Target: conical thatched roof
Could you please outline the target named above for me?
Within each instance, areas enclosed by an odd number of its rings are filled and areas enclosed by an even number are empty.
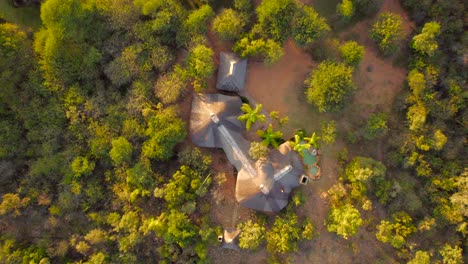
[[[214,113],[229,130],[235,133],[240,133],[243,126],[237,118],[242,112],[240,109],[242,103],[239,97],[235,96],[228,96],[220,94],[195,94],[192,103],[192,109],[190,123],[190,135],[193,143],[200,147],[222,147],[218,134],[218,127],[212,120],[210,115]]]
[[[218,76],[216,88],[220,90],[232,91],[237,92],[243,90],[246,78],[247,60],[239,58],[233,53],[220,52],[220,62],[218,70]]]

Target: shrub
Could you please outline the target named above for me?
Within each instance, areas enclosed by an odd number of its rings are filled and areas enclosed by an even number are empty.
[[[378,17],[377,21],[373,26],[371,32],[371,37],[378,45],[381,51],[386,55],[388,55],[396,51],[398,43],[402,39],[403,35],[402,18],[397,14],[392,13],[388,12],[384,12]]]

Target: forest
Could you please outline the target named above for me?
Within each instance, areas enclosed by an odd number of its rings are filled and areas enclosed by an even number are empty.
[[[460,0],[88,0],[64,0],[22,1],[0,0],[0,263],[318,263],[366,263],[457,264],[468,263],[468,125],[467,54],[468,40],[465,2]],[[240,117],[257,142],[252,142],[249,154],[256,161],[281,142],[296,139],[295,150],[300,151],[305,129],[310,144],[320,149],[322,178],[294,191],[287,207],[277,214],[269,214],[243,209],[236,226],[241,232],[238,239],[239,252],[221,248],[218,239],[225,227],[219,216],[222,202],[231,199],[235,174],[220,150],[197,148],[189,140],[190,109],[193,93],[213,93],[220,51],[229,51],[249,60],[247,86],[255,71],[268,74],[284,63],[301,64],[290,58],[290,49],[299,52],[309,65],[298,70],[305,71],[285,94],[301,104],[286,103],[285,109],[275,104],[280,88],[273,86],[254,102],[241,108],[246,114]],[[377,87],[370,94],[363,88],[369,75],[380,72],[377,64],[402,74],[402,81],[395,81],[394,97],[389,97],[385,87]],[[369,55],[380,63],[368,64]]]

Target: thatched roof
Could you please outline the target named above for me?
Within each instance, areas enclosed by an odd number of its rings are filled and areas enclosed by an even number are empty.
[[[222,90],[238,92],[238,91],[243,90],[246,78],[247,60],[239,58],[233,53],[220,52],[220,62],[218,70],[218,75],[216,87],[217,89]]]
[[[239,203],[246,207],[267,212],[278,212],[287,205],[289,194],[293,188],[299,186],[299,179],[303,172],[303,166],[297,153],[291,149],[289,142],[284,143],[276,150],[272,150],[267,159],[254,162],[248,154],[250,143],[241,134],[243,127],[236,117],[241,114],[240,108],[241,104],[239,97],[228,96],[217,94],[196,94],[193,99],[190,126],[190,135],[194,144],[201,147],[207,147],[222,148],[225,152],[230,163],[234,165],[238,172],[236,188],[236,198]]]
[[[241,231],[239,229],[233,228],[226,228],[223,233],[223,240],[222,247],[224,248],[236,250],[239,250],[239,248],[236,242],[237,242],[237,238],[239,235]]]

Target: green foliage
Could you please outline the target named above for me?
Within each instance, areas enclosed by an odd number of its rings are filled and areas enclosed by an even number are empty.
[[[418,103],[413,105],[408,108],[407,117],[407,118],[409,122],[409,129],[413,131],[421,130],[426,122],[426,118],[428,114],[428,113],[425,106],[421,103]]]
[[[378,231],[376,234],[376,238],[380,241],[386,243],[390,243],[394,247],[398,249],[402,247],[406,244],[406,238],[417,230],[412,223],[412,218],[405,212],[399,212],[392,215],[392,221],[382,220],[379,226],[377,226]]]
[[[320,137],[322,141],[326,144],[331,144],[335,142],[337,135],[336,126],[336,122],[333,120],[332,120],[328,122],[322,122],[321,125],[321,135]]]
[[[211,178],[201,174],[194,170],[189,167],[183,165],[177,172],[173,174],[172,178],[169,182],[165,184],[163,188],[156,188],[155,192],[155,196],[162,198],[166,201],[166,206],[171,209],[180,208],[184,203],[194,201],[197,197],[199,193],[197,191],[204,185],[209,186],[211,182]]]
[[[439,250],[440,255],[443,257],[443,263],[446,264],[462,264],[463,262],[462,248],[456,245],[452,247],[451,245],[447,244],[445,244],[443,248]]]
[[[131,168],[126,170],[127,177],[126,182],[131,186],[138,189],[149,190],[152,186],[154,183],[154,181],[151,169],[144,163],[140,161],[135,166]]]
[[[163,104],[170,104],[176,102],[179,98],[187,83],[186,77],[186,73],[180,66],[175,66],[173,70],[159,77],[155,85],[155,92],[156,96],[160,99]]]
[[[397,48],[399,41],[402,39],[403,35],[402,21],[400,16],[398,14],[387,12],[380,14],[376,22],[373,26],[371,32],[371,37],[378,45],[381,51],[386,55],[392,54]]]
[[[149,219],[146,224],[148,231],[155,231],[159,236],[163,238],[165,242],[169,244],[172,243],[179,245],[182,248],[184,248],[194,241],[197,235],[197,229],[195,225],[191,222],[187,215],[177,210],[170,210],[169,212],[165,212],[161,214],[158,218],[154,219]]]
[[[259,142],[251,142],[250,148],[249,150],[249,154],[252,159],[257,160],[259,159],[266,158],[268,154],[268,147],[263,144]]]
[[[26,197],[21,199],[18,194],[8,193],[2,195],[2,200],[0,204],[0,216],[10,213],[11,213],[16,216],[17,216],[21,215],[20,210],[22,208],[28,205],[30,199]]]
[[[112,141],[112,148],[109,154],[114,163],[114,164],[119,165],[123,162],[130,162],[133,149],[133,148],[132,144],[125,138],[124,137],[120,137],[113,140]]]
[[[447,137],[440,129],[436,130],[433,136],[433,148],[436,150],[440,150],[444,147],[447,142]]]
[[[267,250],[272,253],[287,254],[285,253],[296,252],[298,249],[298,242],[301,238],[301,228],[298,222],[297,216],[293,213],[289,213],[284,216],[279,216],[275,218],[275,221],[271,229],[266,232]]]
[[[340,110],[345,99],[355,88],[352,78],[353,69],[345,65],[329,61],[326,61],[319,64],[317,68],[311,73],[311,77],[306,81],[307,89],[306,94],[309,102],[315,104],[320,112],[335,111]]]
[[[230,40],[236,40],[243,31],[244,26],[246,24],[241,14],[232,9],[224,9],[213,21],[213,29],[218,35],[221,39]]]
[[[241,230],[239,237],[239,247],[243,249],[255,250],[262,244],[265,239],[265,223],[262,221],[253,221],[249,219],[245,222],[238,224],[237,228]]]
[[[89,160],[87,157],[77,156],[73,161],[71,164],[71,169],[75,176],[75,177],[86,176],[90,176],[93,171],[95,167],[95,163],[94,162]]]
[[[430,256],[428,252],[424,251],[417,251],[414,257],[414,258],[407,262],[407,264],[430,264]]]
[[[147,128],[144,134],[149,138],[143,143],[142,150],[142,156],[144,157],[162,160],[168,160],[173,154],[173,149],[175,145],[183,140],[186,136],[185,125],[183,121],[179,119],[173,109],[162,109],[147,117]]]
[[[385,166],[380,162],[374,160],[370,158],[360,157],[356,157],[345,167],[345,173],[346,177],[350,182],[354,182],[358,181],[365,182],[378,177],[384,177],[386,172]]]
[[[250,0],[234,0],[234,6],[235,10],[239,11],[240,12],[250,12],[252,8],[252,4]]]
[[[455,186],[457,190],[458,191],[454,192],[450,198],[451,203],[452,203],[455,208],[455,210],[461,215],[465,215],[463,216],[468,217],[468,199],[465,198],[468,197],[468,169],[465,169],[465,170],[460,176],[456,178],[455,182]]]
[[[345,239],[347,239],[351,236],[354,236],[357,232],[359,227],[362,225],[363,221],[361,217],[360,213],[352,204],[347,204],[337,207],[333,207],[330,211],[328,216],[328,220],[326,224],[328,232],[334,232],[341,236]]]
[[[341,56],[346,64],[353,66],[357,66],[360,62],[361,61],[363,56],[364,56],[364,47],[359,45],[358,44],[357,42],[353,41],[347,41],[347,42],[340,46],[339,49],[341,53]]]
[[[424,26],[421,33],[414,36],[411,45],[411,47],[420,53],[429,56],[433,56],[435,52],[438,48],[438,44],[435,39],[440,33],[440,24],[437,22],[427,22]]]
[[[201,175],[206,175],[210,173],[210,170],[212,161],[211,157],[202,153],[199,148],[192,148],[188,147],[178,154],[178,159],[180,163],[187,166],[191,168]]]
[[[318,137],[314,131],[310,137],[304,137],[304,140],[309,144],[312,146],[314,146],[314,148],[318,149],[319,147],[318,140],[321,139],[319,136]]]
[[[283,133],[279,131],[274,131],[273,128],[272,124],[269,124],[268,128],[265,130],[259,130],[258,129],[257,134],[261,139],[262,137],[262,144],[264,144],[266,146],[272,145],[275,149],[276,148],[279,146],[279,142],[282,138],[283,137]]]
[[[303,230],[301,235],[302,239],[308,240],[312,240],[314,236],[315,227],[309,218],[307,218],[303,221],[302,226]]]
[[[420,73],[417,69],[412,69],[408,74],[408,84],[411,89],[413,93],[417,98],[421,98],[425,89],[426,89],[426,80],[424,74]]]
[[[337,12],[345,21],[349,21],[353,16],[355,12],[355,9],[352,1],[350,0],[342,0],[342,2],[337,5]]]
[[[305,6],[297,10],[294,17],[292,29],[292,36],[298,45],[303,46],[308,46],[317,40],[325,36],[330,30],[330,28],[326,22],[326,20],[318,15],[318,13],[310,6]]]
[[[214,16],[214,13],[212,9],[209,5],[204,5],[199,8],[193,11],[189,14],[187,18],[184,22],[184,29],[191,34],[202,34],[206,33],[208,29],[207,24]]]
[[[2,236],[0,239],[0,262],[5,263],[33,263],[46,264],[50,263],[47,255],[45,249],[40,247],[34,246],[30,246],[26,248],[22,247],[13,239],[4,239]]]
[[[363,137],[368,140],[372,140],[383,136],[387,133],[388,130],[387,123],[388,116],[384,113],[380,112],[381,113],[375,113],[370,116],[367,122],[365,130]]]
[[[253,110],[250,105],[244,102],[240,109],[244,112],[244,114],[239,116],[237,120],[244,121],[246,124],[246,130],[250,130],[251,126],[258,121],[263,122],[265,122],[266,118],[266,116],[265,115],[261,113],[262,108],[262,104],[257,104]]]
[[[271,37],[273,40],[281,42],[287,37],[290,28],[290,24],[294,14],[295,7],[295,3],[291,0],[265,0],[260,3],[256,10],[258,18],[258,22],[263,32],[267,37]]]
[[[267,65],[271,65],[275,63],[282,57],[284,53],[281,45],[277,42],[273,40],[269,39],[265,41],[264,39],[254,39],[252,40],[250,36],[245,36],[235,43],[233,50],[241,55],[241,57],[257,56],[262,58]]]
[[[195,91],[201,91],[201,89],[206,87],[206,79],[212,75],[215,69],[214,67],[213,58],[214,53],[213,53],[212,49],[203,45],[198,45],[191,50],[187,59],[187,73],[193,80],[192,84],[193,84]]]

